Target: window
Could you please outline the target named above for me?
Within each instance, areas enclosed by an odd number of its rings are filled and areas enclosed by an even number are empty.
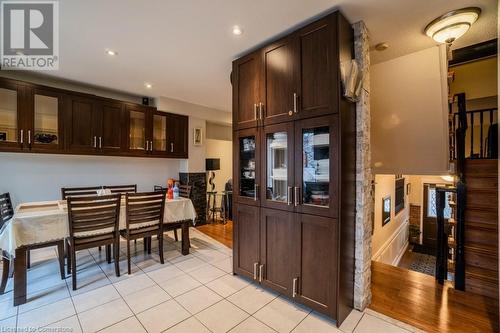
[[[428,199],[427,206],[427,216],[430,217],[437,217],[436,204],[436,192],[434,187],[428,186],[427,201]],[[448,195],[445,195],[445,201],[444,218],[448,220],[451,216],[451,208],[449,205],[448,199]]]

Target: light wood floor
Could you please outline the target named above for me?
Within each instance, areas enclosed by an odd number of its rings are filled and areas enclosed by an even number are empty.
[[[210,222],[204,225],[197,226],[196,228],[200,231],[213,238],[223,244],[231,248],[232,248],[233,242],[232,238],[233,236],[233,222],[228,220],[226,224],[221,224],[223,223],[218,221],[213,223]]]
[[[372,262],[372,302],[369,307],[376,311],[429,332],[455,333],[459,332],[474,333],[499,332],[499,321],[498,301],[476,295],[455,290],[451,285],[440,286],[435,281],[434,277],[377,262]]]

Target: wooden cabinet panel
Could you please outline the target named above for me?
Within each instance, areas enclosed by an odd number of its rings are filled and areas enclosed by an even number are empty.
[[[291,120],[297,111],[297,99],[298,99],[296,87],[296,72],[300,65],[298,61],[296,44],[294,39],[290,36],[279,41],[267,47],[263,50],[264,66],[264,88],[262,91],[265,97],[264,100],[265,110],[264,125]]]
[[[168,156],[182,158],[188,158],[188,118],[187,116],[172,114],[167,114],[167,141],[168,143],[167,148],[167,152]]]
[[[101,151],[114,151],[118,152],[122,150],[124,141],[122,132],[124,127],[123,106],[121,103],[109,102],[103,102],[100,109],[98,129],[99,127],[99,140],[98,144]]]
[[[0,79],[0,149],[7,151],[19,151],[27,147],[27,124],[26,117],[24,117],[26,108],[25,87],[23,86],[7,80]]]
[[[252,206],[240,204],[235,204],[233,211],[234,226],[233,227],[233,235],[234,245],[233,249],[234,253],[233,260],[233,269],[235,273],[244,275],[253,279],[257,277],[257,272],[260,259],[260,231],[259,214],[260,208]]]
[[[258,106],[261,102],[260,95],[261,55],[260,51],[251,54],[233,62],[232,82],[233,86],[233,118],[236,129],[241,129],[254,127],[258,125],[258,119],[259,115]]]
[[[293,249],[294,229],[294,213],[271,209],[267,209],[261,208],[261,258],[262,272],[258,273],[262,275],[261,283],[285,295],[291,296],[292,280]]]
[[[150,144],[152,128],[152,109],[150,108],[137,105],[127,105],[125,108],[127,136],[127,142],[125,150],[130,154],[141,156],[144,156],[150,154],[151,150]]]
[[[296,222],[294,230],[294,255],[295,261],[293,278],[297,278],[296,293],[296,298],[304,304],[318,311],[332,316],[336,316],[336,298],[338,247],[338,225],[336,220],[327,218],[303,214],[296,214]]]
[[[67,148],[72,152],[80,152],[84,153],[91,152],[95,152],[97,148],[98,135],[94,125],[97,118],[97,108],[95,100],[77,96],[69,96],[69,104],[67,125]]]
[[[302,29],[296,34],[300,44],[300,59],[301,59],[299,80],[300,92],[300,103],[299,117],[303,118],[323,115],[339,111],[335,107],[338,100],[339,89],[338,72],[339,68],[338,63],[336,35],[336,16],[329,16]]]
[[[233,196],[233,201],[249,205],[260,206],[260,195],[259,195],[261,180],[261,160],[261,147],[260,128],[252,128],[234,132],[233,139],[233,173],[234,177]]]

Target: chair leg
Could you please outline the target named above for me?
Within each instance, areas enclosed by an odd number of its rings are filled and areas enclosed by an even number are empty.
[[[8,280],[9,274],[10,265],[10,261],[11,260],[7,259],[7,255],[5,252],[3,253],[2,264],[3,268],[1,281],[0,286],[0,295],[3,294],[4,294]]]
[[[99,253],[100,252],[102,251],[101,246],[98,247],[98,248]]]
[[[58,257],[60,269],[61,279],[65,279],[64,257],[65,250],[64,249],[64,244],[65,240],[58,242],[57,247]]]
[[[66,250],[67,270],[67,274],[71,274],[71,261],[72,263],[71,256],[71,251],[69,241],[67,241],[65,242]]]
[[[106,259],[108,264],[112,263],[111,262],[111,245],[107,244],[109,245],[106,245]]]
[[[115,272],[115,273],[118,278],[120,275],[120,269],[119,264],[120,260],[119,258],[120,254],[119,245],[120,240],[118,239],[115,243],[113,247],[114,251]]]
[[[26,258],[27,269],[30,269],[30,251],[29,248],[26,252],[27,260]]]
[[[147,253],[150,254],[151,254],[152,241],[152,237],[150,237],[152,236],[148,237],[148,249]]]
[[[127,258],[128,272],[129,276],[131,273],[131,264],[130,247],[130,241],[127,237]]]
[[[72,289],[75,290],[77,289],[77,282],[76,277],[77,273],[76,266],[76,253],[75,249],[71,248],[71,262],[72,280]]]
[[[147,249],[147,239],[145,236],[143,239],[144,252],[146,253]]]
[[[178,236],[177,229],[174,229],[174,238],[177,243],[178,240]]]
[[[161,232],[160,231],[157,237],[159,245],[158,244],[159,249],[159,253],[160,259],[161,264],[164,264],[164,260],[163,245],[163,233]]]

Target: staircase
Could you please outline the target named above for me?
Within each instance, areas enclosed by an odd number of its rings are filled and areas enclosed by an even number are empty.
[[[465,285],[466,291],[497,299],[499,298],[498,233],[498,159],[466,159],[464,173],[465,181],[467,189],[465,211]]]

